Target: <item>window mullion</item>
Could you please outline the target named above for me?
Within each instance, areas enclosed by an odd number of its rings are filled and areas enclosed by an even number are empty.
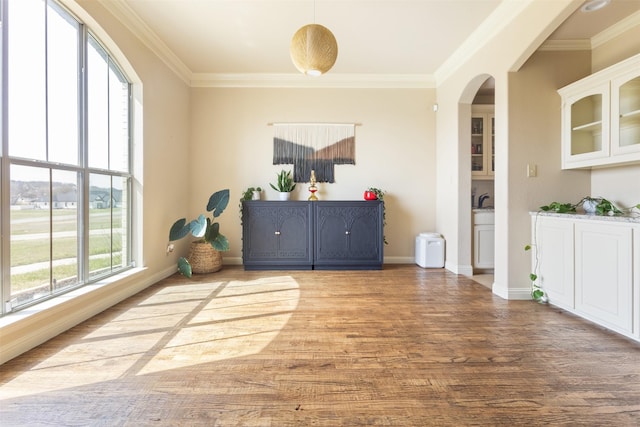
[[[78,257],[79,263],[78,272],[81,283],[87,283],[89,279],[89,185],[88,158],[88,85],[87,61],[88,32],[86,26],[81,23],[81,34],[80,41],[81,45],[79,50],[81,57],[79,63],[80,70],[79,89],[80,104],[79,112],[80,116],[78,121],[80,134],[79,143],[79,150],[81,170],[79,181],[79,194],[80,200],[78,212],[78,230],[79,234]]]
[[[2,15],[2,22],[0,38],[1,46],[1,95],[2,108],[1,109],[1,123],[0,127],[1,131],[0,162],[0,206],[2,210],[2,215],[0,215],[0,295],[2,303],[0,309],[1,314],[11,311],[10,300],[10,262],[9,258],[10,242],[9,235],[10,217],[4,213],[8,208],[10,201],[9,160],[7,156],[8,142],[8,133],[6,124],[8,117],[8,100],[7,96],[8,80],[8,60],[7,38],[8,26],[6,20],[8,5],[6,1],[0,1],[0,12]]]

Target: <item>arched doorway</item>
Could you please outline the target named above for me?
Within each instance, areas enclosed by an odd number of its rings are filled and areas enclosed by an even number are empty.
[[[460,137],[459,144],[460,166],[460,192],[466,195],[461,203],[458,228],[459,232],[459,257],[462,265],[468,265],[469,274],[477,281],[491,289],[493,283],[494,261],[494,213],[493,209],[495,198],[494,173],[495,169],[495,125],[494,110],[495,80],[491,75],[483,74],[471,80],[461,95],[459,106]]]

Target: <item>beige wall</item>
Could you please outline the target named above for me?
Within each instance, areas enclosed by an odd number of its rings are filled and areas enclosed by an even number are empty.
[[[591,175],[591,195],[604,197],[610,200],[620,207],[630,207],[640,203],[640,165],[627,166],[592,170]],[[606,43],[599,46],[593,50],[592,61],[592,72],[598,71],[632,56],[640,53],[640,26],[635,26]]]
[[[191,93],[191,140],[189,165],[192,197],[188,208],[193,216],[203,211],[209,196],[216,189],[230,188],[232,201],[228,210],[220,218],[221,230],[230,240],[231,250],[223,255],[226,263],[241,263],[241,228],[238,204],[242,192],[251,185],[264,188],[263,198],[275,200],[278,194],[268,186],[281,168],[292,170],[291,165],[273,165],[273,128],[267,124],[277,122],[301,122],[356,123],[356,164],[335,166],[335,184],[320,183],[318,197],[322,200],[361,200],[365,189],[372,185],[387,191],[385,198],[387,224],[385,231],[389,244],[385,248],[385,262],[413,262],[415,238],[419,232],[435,230],[435,116],[433,109],[435,89],[397,89],[205,88],[192,88]],[[299,184],[293,195],[294,200],[307,200],[306,184]]]
[[[510,160],[520,148],[509,129],[511,120],[518,122],[520,113],[531,120],[526,111],[520,111],[510,104],[509,72],[516,70],[544,40],[581,3],[572,1],[522,3],[522,10],[499,33],[470,55],[463,66],[437,87],[438,102],[441,106],[437,119],[437,152],[439,165],[455,165],[438,170],[438,184],[437,229],[447,237],[447,260],[449,268],[462,273],[470,263],[470,177],[468,156],[468,129],[469,106],[480,84],[490,75],[495,78],[496,156],[495,191],[496,222],[495,233],[496,243],[494,292],[506,298],[529,298],[529,285],[528,280],[529,266],[522,262],[523,252],[522,233],[529,229],[528,202],[518,196],[527,191],[509,180],[517,174],[518,162]],[[451,211],[451,205],[455,205],[455,211]]]
[[[516,243],[510,257],[510,269],[516,277],[511,279],[509,283],[525,280],[531,271],[530,252],[524,252],[524,246],[531,243],[530,219],[529,212],[536,211],[542,206],[554,201],[565,202],[576,202],[586,195],[590,194],[590,172],[585,170],[561,170],[561,100],[556,89],[583,77],[590,72],[590,51],[570,52],[544,52],[535,53],[518,71],[509,74],[509,159],[510,215],[522,219],[517,225],[510,230],[510,238]],[[526,177],[527,164],[537,165],[537,177]]]

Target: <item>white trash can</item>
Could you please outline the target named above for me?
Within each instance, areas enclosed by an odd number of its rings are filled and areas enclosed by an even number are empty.
[[[420,235],[416,237],[415,256],[415,261],[418,266],[425,268],[440,268],[444,267],[444,259],[445,251],[444,240],[440,234],[436,233],[420,233]]]

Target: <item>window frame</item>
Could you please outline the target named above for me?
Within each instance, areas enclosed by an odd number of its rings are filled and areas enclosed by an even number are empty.
[[[3,302],[0,307],[0,316],[16,312],[123,272],[135,266],[133,240],[134,227],[132,221],[134,217],[133,194],[134,183],[133,170],[133,84],[114,56],[96,34],[80,19],[63,4],[56,0],[43,0],[46,17],[51,7],[65,19],[78,22],[78,68],[76,76],[78,84],[78,161],[76,165],[27,158],[10,156],[9,145],[9,135],[8,90],[9,86],[8,45],[9,8],[7,0],[0,0],[0,54],[2,115],[0,119],[0,132],[2,139],[0,146],[0,233],[3,237],[0,246],[0,295]],[[51,177],[55,171],[69,171],[78,174],[78,203],[76,234],[77,240],[76,251],[78,255],[77,284],[55,291],[52,287],[51,274],[53,260],[50,256],[49,277],[49,291],[47,295],[12,307],[10,254],[11,248],[10,188],[11,180],[10,172],[13,165],[36,167],[46,169]],[[88,147],[88,80],[90,71],[87,66],[90,37],[105,56],[105,61],[109,76],[113,71],[126,85],[126,148],[127,152],[126,171],[89,167]],[[121,190],[126,199],[121,202],[126,205],[126,226],[121,231],[127,234],[121,241],[126,250],[122,249],[124,259],[117,265],[113,265],[114,206],[110,203],[109,227],[111,239],[111,260],[109,270],[100,274],[92,274],[89,267],[90,189],[89,180],[93,174],[108,176],[112,192],[114,179],[121,180],[125,185]],[[49,238],[53,242],[52,220],[50,216]],[[110,108],[107,104],[107,123],[111,126],[109,116]],[[51,34],[45,31],[45,45]],[[49,115],[49,106],[45,98],[45,110]],[[107,141],[109,153],[111,140],[108,135]],[[48,149],[48,131],[44,139]],[[108,94],[112,93],[107,79]],[[50,78],[45,68],[45,79]],[[48,200],[52,201],[51,189]],[[37,25],[46,25],[46,21]],[[48,53],[45,48],[45,60]],[[50,213],[53,208],[50,202]],[[49,249],[51,255],[52,242]]]

